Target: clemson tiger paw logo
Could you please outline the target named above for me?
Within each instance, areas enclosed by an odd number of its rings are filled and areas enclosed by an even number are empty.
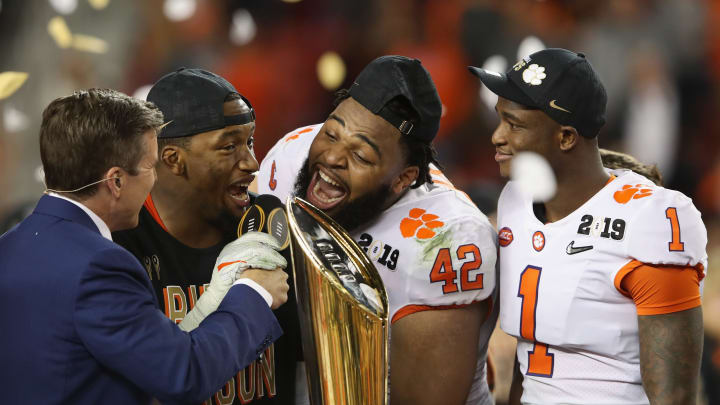
[[[626,184],[619,190],[614,193],[614,197],[615,201],[621,204],[625,204],[632,199],[638,199],[652,195],[652,189],[646,185],[640,184],[632,185]]]
[[[537,64],[532,64],[523,71],[522,76],[524,82],[530,85],[538,85],[542,84],[542,80],[546,78],[545,67],[540,66]]]
[[[410,210],[408,217],[402,219],[400,226],[401,233],[404,238],[409,238],[414,236],[420,239],[431,239],[437,234],[436,230],[444,225],[443,221],[436,220],[440,217],[436,215],[428,213],[423,209],[415,208]]]

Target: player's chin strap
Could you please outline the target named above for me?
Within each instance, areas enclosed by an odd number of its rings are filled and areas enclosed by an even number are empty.
[[[85,185],[76,189],[72,190],[57,190],[51,189],[46,187],[46,188],[43,193],[46,194],[50,192],[59,193],[73,193],[84,189],[99,183],[115,179],[119,179],[121,177],[116,176],[116,177],[105,178]]]

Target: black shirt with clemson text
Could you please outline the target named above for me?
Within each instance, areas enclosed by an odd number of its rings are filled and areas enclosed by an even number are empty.
[[[144,266],[151,281],[161,309],[172,320],[179,323],[209,285],[212,272],[217,257],[225,245],[236,238],[237,234],[228,234],[224,241],[210,248],[197,249],[186,246],[165,231],[148,210],[146,201],[139,215],[139,225],[134,229],[112,233],[113,240],[131,252]],[[301,360],[300,336],[292,274],[288,274],[290,287],[287,303],[274,311],[283,330],[283,335],[265,351],[263,355],[245,369],[240,371],[215,394],[204,403],[209,405],[232,404],[293,404],[295,399],[295,384],[296,362]],[[285,254],[289,266],[291,262],[288,248]]]

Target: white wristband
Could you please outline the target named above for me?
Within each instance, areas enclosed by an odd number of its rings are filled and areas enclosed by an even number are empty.
[[[269,307],[273,307],[272,306],[273,299],[271,294],[263,287],[259,284],[253,280],[248,278],[242,278],[235,281],[232,285],[244,284],[250,287],[256,291],[266,302]]]

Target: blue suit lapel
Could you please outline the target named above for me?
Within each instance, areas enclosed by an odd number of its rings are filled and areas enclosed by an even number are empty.
[[[89,216],[79,207],[69,202],[59,198],[47,195],[43,195],[39,201],[33,213],[48,215],[53,216],[80,224],[97,233],[101,233]]]

